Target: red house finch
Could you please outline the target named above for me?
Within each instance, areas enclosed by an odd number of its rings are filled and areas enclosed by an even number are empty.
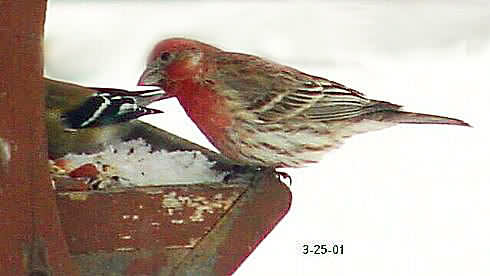
[[[389,127],[399,123],[469,125],[461,120],[432,115],[400,111],[401,106],[382,101],[369,99],[362,93],[336,82],[307,74],[290,67],[275,63],[253,55],[228,52],[198,41],[181,38],[173,38],[159,42],[149,56],[147,67],[139,81],[139,85],[159,86],[164,89],[168,97],[176,97],[188,115],[216,148],[229,158],[243,164],[265,167],[299,167],[319,161],[323,154],[339,145],[343,139],[355,134]]]
[[[88,88],[69,83],[46,79],[44,79],[44,88],[46,107],[45,119],[47,128],[49,157],[58,158],[69,152],[79,153],[93,150],[110,142],[121,139],[129,131],[123,123],[144,115],[162,113],[158,110],[146,107],[151,102],[161,99],[164,94],[163,91],[151,90],[131,92],[125,90],[110,88]]]

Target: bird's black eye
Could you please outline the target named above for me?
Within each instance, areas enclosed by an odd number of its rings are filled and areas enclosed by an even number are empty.
[[[170,53],[168,52],[163,52],[162,54],[161,52],[160,59],[163,61],[167,61],[169,59],[170,55]]]

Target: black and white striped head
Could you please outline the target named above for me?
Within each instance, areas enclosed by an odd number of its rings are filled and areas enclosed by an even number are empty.
[[[61,118],[66,128],[66,130],[71,131],[85,128],[105,126],[129,121],[145,115],[161,113],[163,112],[156,109],[148,108],[144,106],[138,105],[137,97],[124,95],[116,95],[108,93],[96,93],[90,97],[81,105],[77,108],[63,114]]]

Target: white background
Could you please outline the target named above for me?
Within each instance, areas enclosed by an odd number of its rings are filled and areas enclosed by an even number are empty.
[[[341,148],[328,154],[321,163],[308,168],[285,170],[293,177],[293,203],[289,213],[243,264],[234,275],[490,275],[490,121],[489,117],[490,97],[490,6],[483,1],[438,2],[434,1],[403,1],[267,2],[205,2],[181,1],[149,2],[129,1],[104,3],[50,0],[46,25],[46,72],[48,76],[88,85],[110,86],[133,89],[145,65],[146,56],[158,40],[174,36],[182,36],[202,40],[227,50],[256,54],[301,70],[337,81],[359,90],[374,98],[404,105],[406,110],[457,117],[471,123],[474,127],[404,125],[353,137]],[[175,99],[153,105],[167,113],[145,118],[151,123],[207,147],[212,147],[187,117]],[[314,256],[301,254],[301,246],[305,243],[344,244],[344,255]]]

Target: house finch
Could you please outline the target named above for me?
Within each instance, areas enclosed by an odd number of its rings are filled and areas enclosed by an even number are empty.
[[[159,42],[150,54],[146,69],[139,81],[138,85],[158,86],[165,90],[167,97],[176,97],[188,115],[214,146],[229,158],[239,163],[262,167],[299,167],[319,161],[324,153],[338,146],[343,139],[355,134],[389,127],[399,123],[469,125],[461,120],[432,115],[400,111],[401,106],[383,101],[369,99],[362,93],[338,83],[327,79],[306,74],[298,70],[251,55],[224,51],[210,45],[198,41],[181,38],[173,38]]]
[[[50,158],[58,158],[69,152],[80,153],[95,149],[109,142],[122,138],[129,131],[121,123],[126,122],[144,115],[162,113],[158,110],[144,107],[152,102],[161,99],[164,93],[155,89],[135,92],[110,88],[90,88],[48,79],[44,80],[45,90],[46,112],[45,116],[48,136],[48,149]]]

